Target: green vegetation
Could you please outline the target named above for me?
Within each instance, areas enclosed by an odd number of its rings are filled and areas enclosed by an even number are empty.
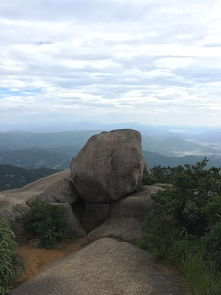
[[[26,169],[13,166],[9,165],[0,165],[0,191],[16,188],[18,188],[23,186],[34,181],[52,174],[58,171],[59,170],[50,169],[46,168],[32,169]]]
[[[179,270],[184,276],[193,295],[216,295],[220,294],[221,286],[221,176],[219,168],[215,168],[205,169],[207,162],[206,158],[204,160],[193,165],[179,166],[175,168],[162,168],[158,167],[150,174],[153,181],[171,183],[172,185],[152,196],[153,204],[152,214],[148,216],[144,228],[144,235],[141,243],[141,247],[148,250],[155,258],[162,259],[176,265]]]
[[[30,238],[34,238],[38,240],[38,246],[49,249],[53,247],[57,241],[64,239],[68,232],[68,224],[66,210],[63,206],[47,204],[43,202],[39,201],[35,201],[31,206],[31,211],[27,214],[26,219],[26,228],[30,234]]]
[[[8,225],[4,220],[0,218],[0,295],[3,295],[8,293],[16,279],[21,272],[23,270],[24,266],[22,259],[20,258],[16,252],[16,243],[14,239],[14,236]]]

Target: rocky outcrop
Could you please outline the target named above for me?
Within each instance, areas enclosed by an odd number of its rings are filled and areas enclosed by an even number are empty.
[[[48,188],[38,195],[38,199],[44,202],[51,203],[65,203],[72,204],[77,201],[77,196],[74,190],[73,183],[70,177],[66,176],[49,186]]]
[[[141,152],[141,136],[139,132],[131,129],[124,129],[108,132],[103,132],[97,135],[92,136],[77,156],[71,163],[70,168],[74,186],[80,198],[87,202],[102,203],[106,203],[114,201],[121,198],[134,191],[135,191],[142,177],[146,164]]]
[[[67,170],[54,174],[27,185],[20,189],[16,189],[2,192],[0,195],[0,217],[4,218],[9,222],[14,233],[18,241],[24,241],[27,237],[24,227],[24,220],[25,216],[30,209],[29,205],[34,201],[38,199],[45,202],[52,204],[60,204],[64,206],[67,210],[68,219],[72,234],[72,238],[78,238],[84,236],[85,232],[80,225],[73,212],[71,205],[75,202],[77,198],[74,192],[72,182],[70,178],[70,172]]]
[[[126,242],[120,242],[109,238],[105,238],[94,242],[77,252],[53,264],[38,275],[11,292],[12,295],[91,295],[115,295],[119,294],[124,295],[180,295],[184,294],[181,290],[176,281],[169,275],[160,271],[149,259],[146,252]]]
[[[144,221],[152,206],[151,194],[163,188],[157,185],[145,186],[142,191],[137,192],[146,164],[141,153],[141,138],[140,133],[134,130],[127,129],[101,133],[90,138],[79,154],[70,164],[71,176],[69,171],[64,171],[40,180],[21,189],[3,192],[0,196],[0,215],[9,220],[17,237],[24,237],[24,216],[30,209],[29,205],[36,199],[65,208],[72,238],[78,238],[87,235],[89,245],[49,266],[35,277],[12,291],[10,295],[129,295],[179,295],[184,294],[181,289],[168,273],[161,271],[148,257],[146,252],[134,246],[141,238]]]
[[[88,234],[88,240],[91,242],[101,238],[107,237],[111,237],[136,244],[140,240],[142,236],[142,229],[146,216],[150,212],[152,203],[151,200],[151,195],[161,189],[160,187],[152,185],[153,186],[144,186],[142,191],[124,198],[110,205],[110,217],[103,223]]]
[[[0,196],[0,216],[4,216],[9,221],[18,240],[22,237],[26,237],[23,224],[26,213],[30,210],[30,206],[36,199],[51,204],[63,204],[67,209],[69,216],[69,224],[77,237],[95,230],[96,232],[90,235],[91,239],[95,240],[97,236],[102,237],[101,232],[106,231],[108,236],[112,236],[113,228],[117,227],[119,232],[127,229],[123,227],[124,223],[131,227],[132,230],[137,232],[138,224],[138,220],[128,212],[127,216],[115,213],[122,207],[125,207],[126,211],[129,210],[129,204],[133,198],[123,200],[122,198],[136,190],[141,180],[146,165],[141,152],[141,136],[139,132],[129,129],[124,129],[108,132],[103,132],[90,138],[87,143],[76,157],[71,162],[70,167],[71,175],[69,169],[52,175],[25,186],[20,189],[5,191]],[[139,202],[138,198],[132,206]],[[115,202],[122,199],[119,203]]]
[[[4,218],[10,225],[11,229],[14,233],[18,241],[24,241],[26,236],[24,229],[24,219],[26,214],[30,211],[30,207],[24,202],[22,202],[13,198],[8,195],[6,195],[0,194],[0,217]]]

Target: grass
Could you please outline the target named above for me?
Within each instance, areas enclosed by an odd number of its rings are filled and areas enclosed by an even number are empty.
[[[219,273],[215,271],[212,267],[208,267],[205,263],[201,254],[197,253],[189,252],[190,253],[185,253],[178,264],[179,269],[184,276],[189,290],[189,294],[194,295],[221,295],[221,278]]]
[[[21,257],[19,257],[16,251],[16,243],[14,239],[14,235],[10,229],[9,224],[8,226],[7,222],[0,218],[0,295],[8,294],[10,290],[16,279],[21,272],[24,268],[24,263]]]

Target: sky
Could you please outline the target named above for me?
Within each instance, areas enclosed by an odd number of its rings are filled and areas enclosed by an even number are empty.
[[[221,0],[215,0],[96,0],[12,0],[8,1],[0,0],[0,130],[20,128],[34,124],[49,125],[54,123],[61,124],[73,124],[80,121],[103,122],[137,122],[154,125],[186,125],[221,126]]]

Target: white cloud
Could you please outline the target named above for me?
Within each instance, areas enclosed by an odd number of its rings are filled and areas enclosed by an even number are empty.
[[[107,0],[61,1],[55,0],[43,1],[13,0],[0,2],[0,124],[7,124],[7,120],[18,122],[22,117],[48,121],[47,118],[58,117],[62,120],[93,120],[100,119],[121,121],[136,120],[153,124],[196,124],[221,125],[221,85],[219,81],[221,76],[221,37],[220,1],[176,0],[138,0]]]

